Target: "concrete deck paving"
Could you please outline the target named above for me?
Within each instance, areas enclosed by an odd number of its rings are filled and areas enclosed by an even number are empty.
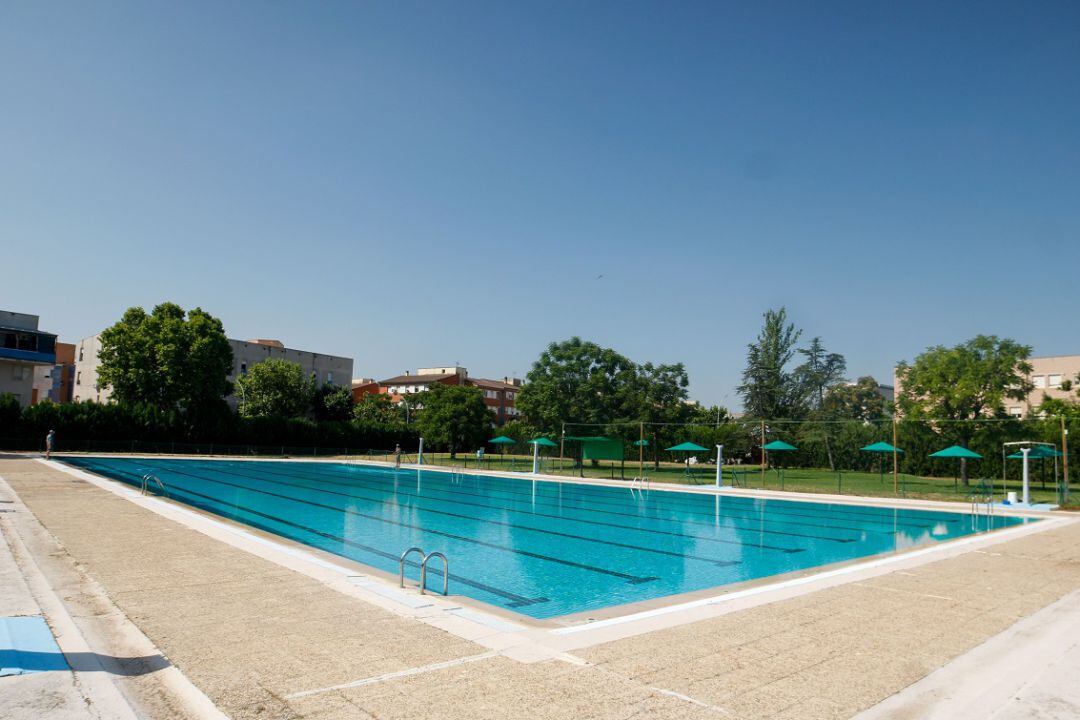
[[[315,579],[213,539],[84,481],[27,459],[0,460],[0,474],[64,550],[168,659],[224,712],[234,718],[719,718],[847,718],[880,702],[1080,587],[1080,522],[923,565],[698,622],[578,650],[566,658],[526,664],[423,623],[340,593]]]

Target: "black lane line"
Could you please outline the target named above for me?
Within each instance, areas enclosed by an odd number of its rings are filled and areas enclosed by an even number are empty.
[[[280,536],[279,532],[271,526],[240,517],[235,511],[239,510],[337,542],[354,547],[395,562],[400,562],[400,557],[373,547],[369,546],[272,515],[242,506],[229,504],[218,498],[180,487],[174,487],[172,491],[185,495],[200,497],[228,509],[224,516],[236,519],[246,524]],[[447,577],[455,582],[475,588],[503,598],[509,601],[508,607],[522,607],[551,601],[547,597],[530,598],[451,573]],[[203,503],[196,501],[187,504],[203,508],[218,515],[224,514],[207,506]],[[129,476],[135,478],[136,474],[113,468],[111,472]],[[412,568],[420,569],[420,563],[409,560],[405,563]],[[434,567],[430,572],[440,576],[444,574],[442,570]],[[104,469],[93,468],[93,470],[111,477]],[[126,483],[122,478],[114,478]],[[131,485],[137,484],[132,480]]]
[[[487,524],[541,533],[581,541],[613,546],[683,559],[692,559],[723,567],[741,564],[741,561],[725,560],[623,543],[596,538],[592,538],[556,531],[483,518],[424,507],[418,504],[412,503],[405,505],[418,511],[474,521]],[[338,492],[300,484],[283,482],[216,468],[213,472],[294,488],[348,498],[359,499],[380,503],[384,503],[384,498]],[[258,490],[250,487],[247,489]]]
[[[640,584],[659,580],[656,576],[643,577],[554,557],[519,549],[511,548],[464,536],[432,529],[357,512],[346,508],[340,508],[254,488],[185,472],[166,466],[166,471],[204,481],[258,493],[290,501],[365,518],[387,524],[416,530],[502,551],[560,564],[588,571],[625,579],[630,584]]]
[[[497,500],[504,500],[510,503],[524,503],[528,501],[436,487],[427,491],[440,493],[461,504],[507,511],[523,514],[604,525],[632,530],[670,534],[629,525],[614,524],[591,520],[568,518],[563,515],[553,515],[527,510],[520,510],[502,505],[494,506],[466,502],[458,499],[460,495]],[[383,492],[389,495],[391,491],[369,486],[368,480],[388,486],[393,480],[379,477],[368,477],[336,473],[334,477],[351,479],[359,482],[347,483],[338,483],[318,475],[275,472],[259,468],[262,473],[356,489],[365,489],[375,492]],[[675,520],[661,516],[601,510],[581,504],[592,502],[586,498],[579,501],[568,501],[571,510],[588,513],[597,513],[642,519],[649,519],[664,522],[691,524],[706,527],[715,527],[714,523],[701,522],[690,520]],[[733,529],[753,532],[804,538],[842,543],[856,542],[858,538],[836,538],[818,535],[777,530],[766,530],[755,527],[744,527],[729,525]],[[899,531],[891,531],[832,526],[832,528],[859,533],[870,533],[890,536]],[[797,525],[830,529],[829,527],[810,523],[794,523],[767,519],[758,521],[770,524]],[[745,543],[697,535],[680,534],[682,536],[718,542],[746,545]],[[754,522],[756,518],[722,513],[718,516],[736,521]],[[703,511],[691,511],[676,507],[673,511],[694,515],[716,517],[716,514]],[[422,498],[426,495],[405,492],[399,489],[392,492],[403,496]],[[529,497],[528,494],[514,492],[498,489],[492,489],[496,492]],[[557,503],[540,500],[535,503],[551,507],[558,507]],[[803,551],[801,549],[783,549],[789,552]],[[230,463],[228,467],[236,467],[236,463]],[[255,477],[250,474],[244,477]],[[613,503],[599,503],[609,505]],[[750,544],[754,547],[762,546]]]
[[[312,485],[297,485],[289,483],[276,483],[292,487],[379,502],[398,496],[490,509],[520,515],[551,518],[567,522],[576,522],[639,532],[689,538],[703,541],[771,549],[790,553],[803,552],[804,548],[781,548],[777,546],[765,546],[713,537],[644,528],[616,523],[608,523],[593,519],[575,518],[514,508],[501,505],[488,505],[461,500],[457,495],[464,494],[473,497],[482,497],[474,493],[460,493],[436,488],[429,491],[441,493],[446,499],[398,490],[394,491],[355,483],[340,483],[317,476],[275,472],[259,468],[260,475],[245,474],[238,471],[217,469],[216,472],[275,483],[262,476],[268,474],[318,484],[323,484],[380,494],[374,497],[361,494],[332,492]],[[472,516],[460,515],[410,504],[425,511],[549,533],[592,542],[597,542],[652,552],[662,552],[653,549],[524,526],[498,522]],[[751,532],[780,535],[843,543],[857,542],[855,538],[833,538],[807,534],[727,525],[733,529]],[[578,512],[594,512],[638,518],[643,516],[584,508],[571,508]],[[736,561],[723,561],[689,555],[678,554],[675,556],[703,560],[719,564],[741,564]],[[684,521],[690,523],[710,527],[714,524]],[[650,518],[667,522],[683,522],[661,518]],[[378,477],[377,481],[384,484],[391,482]],[[520,502],[510,498],[502,498],[511,503]]]
[[[789,522],[769,519],[770,523],[841,529],[857,532],[877,532],[891,536],[896,531],[876,530],[828,524],[830,517],[822,513],[801,513],[777,508],[776,503],[790,505],[795,501],[771,500],[769,516],[802,517],[823,520],[826,524],[804,522]],[[701,502],[709,497],[705,495],[699,497],[676,491],[667,494],[678,496],[670,498],[663,494],[651,495],[652,498],[663,498],[664,502],[655,502],[653,508],[658,511],[666,510],[713,517],[714,513],[700,508]],[[814,503],[830,508],[829,513],[867,518],[864,522],[886,526],[894,524],[923,529],[929,529],[934,525],[913,521],[923,518],[913,518],[909,520],[895,520],[888,517],[885,510],[879,513],[850,512],[832,509],[840,506],[822,503]],[[606,488],[595,488],[574,484],[570,493],[580,496],[570,502],[586,502],[623,508],[624,504],[603,500],[612,493]],[[491,491],[531,498],[531,493],[509,489],[514,481],[525,482],[525,478],[497,478],[490,476],[471,476],[483,482]],[[754,520],[753,510],[738,506],[750,503],[748,499],[731,496],[723,496],[729,506],[725,509],[743,514],[723,513],[722,517],[742,518],[748,520]],[[345,469],[346,473],[337,477],[353,477],[347,471],[350,466],[326,463],[327,467]],[[548,488],[554,486],[556,481],[536,480]],[[386,472],[386,468],[377,468],[373,466],[360,466]],[[960,520],[944,518],[943,522],[955,523]],[[478,493],[466,493],[480,497],[489,497]],[[900,510],[903,514],[913,512],[908,510]],[[308,467],[312,464],[296,461]],[[225,460],[216,462],[236,464]],[[384,478],[378,478],[385,483],[390,481]],[[736,505],[731,501],[745,501]],[[610,488],[615,492],[622,488]],[[544,495],[549,498],[554,496]]]
[[[830,515],[845,515],[879,519],[880,524],[892,524],[886,514],[888,510],[884,509],[879,512],[841,509],[851,506],[814,501],[813,504],[829,508]],[[663,492],[649,497],[663,497],[664,502],[656,504],[658,508],[666,505],[672,507],[695,505],[698,497],[707,498],[707,495],[697,495],[676,490]],[[591,497],[603,497],[605,488],[573,483],[574,490]],[[948,511],[931,511],[911,509],[897,509],[901,512],[910,515],[914,518],[930,522],[929,518],[918,517],[927,514],[944,514],[955,515],[959,513]],[[800,513],[778,510],[774,506],[773,513],[795,516],[818,518],[824,520],[829,520],[827,516],[820,513]],[[793,505],[797,503],[805,505],[805,502],[779,499],[764,499],[769,504]],[[520,480],[518,478],[508,478],[497,476],[470,476],[486,482],[496,479],[504,481]],[[747,505],[754,500],[736,496],[723,496],[730,501],[742,501]],[[935,518],[932,522],[963,522],[960,518]],[[933,526],[910,523],[902,523],[925,529]],[[558,481],[545,480],[535,481],[554,486]],[[362,466],[382,470],[387,469],[375,466]]]
[[[527,501],[435,487],[426,491],[438,493],[460,504],[506,511],[522,514],[601,525],[643,532],[650,532],[687,537],[709,541],[741,545],[746,543],[699,535],[669,532],[622,524],[608,523],[590,519],[573,518],[498,505],[494,506],[468,502],[459,499],[460,495],[506,501],[510,503],[527,503]],[[260,468],[260,472],[273,475],[349,488],[384,493],[389,497],[395,495],[424,498],[429,496],[415,493],[371,487],[368,480],[387,485],[393,481],[383,478],[336,474],[340,478],[350,478],[360,482],[340,483],[315,475],[274,472]],[[668,518],[661,516],[601,510],[579,504],[571,504],[569,510],[586,513],[596,513],[664,522],[697,525],[714,528],[714,523]],[[777,530],[767,530],[749,526],[732,525],[726,526],[737,530],[842,543],[856,542],[858,538],[836,538],[811,534]],[[836,529],[860,533],[869,533],[890,536],[898,531],[847,528],[842,526],[832,526]],[[799,525],[829,529],[828,527],[809,523],[791,523],[765,519],[760,521],[768,524]],[[735,521],[755,522],[755,518],[720,513],[719,517]],[[713,513],[688,511],[680,508],[675,511],[689,514],[716,517]],[[558,507],[556,503],[540,501],[535,503],[550,507]],[[784,549],[789,552],[798,552],[804,549]],[[493,492],[509,492],[497,489]],[[582,499],[582,503],[591,501]],[[754,547],[762,546],[749,544]]]

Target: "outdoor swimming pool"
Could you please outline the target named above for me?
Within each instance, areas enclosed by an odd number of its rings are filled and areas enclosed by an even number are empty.
[[[499,477],[336,463],[75,457],[63,459],[67,464],[137,486],[146,472],[159,476],[173,500],[396,574],[401,552],[412,545],[444,553],[450,560],[449,591],[536,618],[548,618],[725,585],[948,540],[985,530],[1032,522],[1024,518],[698,494],[534,481],[528,477]],[[429,587],[442,589],[442,565],[429,564]],[[406,571],[415,583],[420,573],[415,554]]]

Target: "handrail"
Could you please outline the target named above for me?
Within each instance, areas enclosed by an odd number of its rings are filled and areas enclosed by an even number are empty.
[[[141,493],[144,496],[149,494],[149,490],[150,482],[152,481],[157,484],[161,490],[161,494],[168,498],[168,493],[166,488],[162,481],[157,476],[147,472],[142,478]]]
[[[404,588],[404,583],[405,563],[407,556],[414,552],[417,552],[422,556],[422,564],[426,556],[421,548],[413,546],[404,551],[400,557],[399,572],[399,587]]]
[[[436,551],[425,556],[422,562],[421,567],[420,594],[425,594],[426,590],[426,579],[427,565],[430,559],[434,557],[442,558],[444,565],[444,586],[442,594],[448,596],[448,582],[449,576],[448,561],[445,555]]]

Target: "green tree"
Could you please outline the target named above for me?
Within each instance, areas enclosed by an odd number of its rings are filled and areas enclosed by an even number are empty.
[[[351,391],[347,388],[326,383],[315,391],[313,399],[313,411],[314,419],[318,421],[337,421],[342,422],[350,420],[353,414],[353,401]]]
[[[270,417],[285,418],[306,417],[311,409],[315,390],[313,379],[304,372],[303,368],[298,364],[279,359],[271,358],[251,366],[247,374],[237,380],[237,392],[240,401],[239,408],[243,417]]]
[[[366,394],[353,408],[353,417],[355,421],[373,425],[389,425],[402,422],[400,409],[396,407],[387,394]]]
[[[646,424],[653,454],[654,468],[659,468],[659,449],[666,425],[688,422],[693,412],[693,407],[686,403],[688,396],[688,375],[682,363],[654,365],[648,362],[639,366],[636,374],[639,385],[637,396],[639,407],[637,415]],[[635,440],[640,432],[634,432]]]
[[[482,446],[491,433],[495,417],[484,403],[482,390],[474,387],[434,384],[426,391],[417,395],[417,401],[422,407],[415,422],[420,435],[433,445],[448,448],[452,460],[459,451]]]
[[[104,331],[101,336],[100,367],[98,373],[100,386],[111,388],[113,402],[130,405],[145,403],[164,411],[178,409],[193,416],[215,412],[224,407],[223,399],[231,390],[227,377],[233,364],[233,354],[220,320],[199,308],[186,312],[173,302],[157,305],[149,315],[140,306],[128,309],[119,322]]]
[[[795,375],[804,392],[811,410],[821,411],[825,404],[825,396],[828,389],[844,381],[846,369],[846,360],[842,354],[827,352],[820,337],[814,337],[807,348],[797,350],[805,359],[804,363],[796,368]]]
[[[575,337],[560,343],[551,343],[534,364],[518,397],[517,405],[525,417],[544,431],[551,433],[560,431],[563,423],[607,424],[623,420],[637,420],[640,407],[638,369],[634,363],[614,350]]]
[[[942,421],[937,426],[942,434],[956,443],[967,447],[982,425],[977,421],[989,418],[1007,419],[1004,404],[1005,399],[1024,400],[1034,387],[1027,378],[1032,369],[1029,362],[1031,347],[1009,339],[980,335],[955,347],[933,346],[918,356],[913,363],[901,362],[896,369],[898,381],[897,409],[902,416],[916,420]],[[964,484],[968,484],[967,463],[963,462],[961,471]]]
[[[879,391],[878,383],[873,377],[865,376],[860,378],[853,384],[839,384],[829,388],[824,398],[823,408],[829,415],[838,419],[866,421],[881,419],[886,415],[885,399]]]
[[[745,411],[752,416],[765,419],[781,419],[798,418],[804,411],[804,391],[798,375],[786,369],[796,353],[796,345],[802,332],[787,320],[786,308],[776,311],[770,310],[765,313],[763,326],[756,341],[748,345],[747,360],[742,383],[737,390],[742,398]]]
[[[15,436],[19,427],[22,414],[22,409],[20,404],[13,394],[9,393],[2,393],[0,396],[0,436]]]
[[[802,429],[801,439],[808,442],[821,442],[825,448],[830,470],[835,470],[836,465],[833,450],[833,425],[829,422],[831,418],[825,408],[825,398],[827,389],[843,381],[847,362],[842,354],[827,352],[820,337],[814,337],[807,348],[799,349],[798,353],[805,358],[805,362],[795,369],[795,377],[809,410],[809,423]]]

